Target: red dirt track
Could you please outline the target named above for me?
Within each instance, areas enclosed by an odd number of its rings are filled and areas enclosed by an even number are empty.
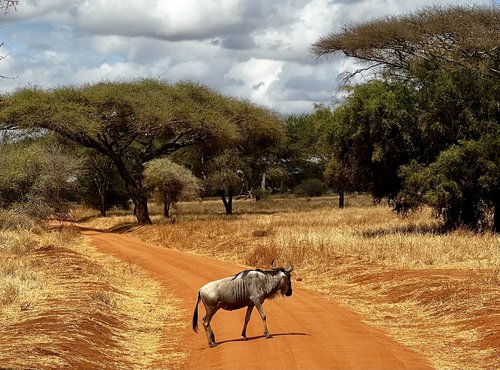
[[[200,331],[197,335],[191,331],[191,319],[199,288],[206,282],[234,274],[242,270],[240,266],[205,257],[154,246],[123,235],[90,231],[85,231],[99,251],[114,255],[123,260],[129,260],[147,270],[170,292],[182,300],[182,307],[188,310],[184,318],[190,326],[179,334],[184,348],[188,350],[188,361],[185,367],[192,369],[430,369],[425,359],[410,349],[392,340],[381,331],[363,324],[359,315],[329,302],[317,294],[302,289],[294,281],[292,296],[283,300],[279,299],[264,302],[269,330],[274,337],[268,340],[263,337],[262,323],[258,312],[254,311],[247,330],[248,341],[243,341],[240,335],[244,320],[245,310],[229,311],[220,310],[214,317],[212,324],[218,346],[212,349],[208,348],[206,336],[200,322]],[[204,306],[200,303],[200,320],[204,313]]]

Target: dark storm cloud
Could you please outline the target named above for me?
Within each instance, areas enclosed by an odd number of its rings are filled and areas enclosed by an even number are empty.
[[[250,35],[247,34],[243,35],[235,35],[229,36],[222,38],[221,46],[227,49],[238,50],[247,50],[252,49],[256,47],[256,45],[253,39]]]
[[[331,85],[331,81],[323,79],[319,79],[319,78],[313,75],[314,76],[302,76],[292,77],[285,82],[284,87],[287,89],[294,90],[317,91],[323,91]]]

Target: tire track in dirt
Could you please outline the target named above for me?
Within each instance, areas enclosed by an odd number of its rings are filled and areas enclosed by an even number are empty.
[[[268,340],[264,338],[261,319],[255,311],[247,329],[249,340],[244,342],[240,336],[246,310],[228,311],[219,311],[211,322],[218,344],[217,348],[209,349],[202,325],[198,336],[191,331],[191,325],[179,335],[189,359],[185,367],[191,369],[398,369],[430,369],[425,359],[410,349],[396,342],[379,330],[362,323],[359,315],[325,300],[319,295],[301,288],[295,282],[293,295],[285,300],[278,299],[265,302],[264,307],[268,320],[268,327],[274,338]],[[123,235],[84,230],[98,250],[132,262],[149,271],[166,289],[182,300],[182,305],[186,310],[185,320],[190,324],[198,289],[207,282],[242,271],[242,266],[219,261],[214,259],[151,245]],[[204,316],[204,306],[200,303],[200,317]]]

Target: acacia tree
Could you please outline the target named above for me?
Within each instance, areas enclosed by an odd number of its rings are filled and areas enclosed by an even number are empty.
[[[207,168],[209,174],[205,182],[208,188],[216,192],[222,201],[227,215],[231,215],[233,212],[233,196],[238,193],[239,189],[243,186],[243,178],[244,174],[249,172],[248,166],[235,149],[227,149],[215,156],[210,162]]]
[[[80,87],[65,87],[48,90],[36,88],[24,88],[4,97],[1,102],[0,117],[0,128],[37,129],[47,129],[79,144],[93,149],[111,159],[124,182],[134,204],[136,217],[141,224],[151,223],[147,205],[147,195],[143,183],[143,167],[146,162],[201,142],[209,143],[214,147],[223,147],[241,139],[247,120],[258,122],[262,128],[260,137],[246,139],[265,140],[267,134],[276,131],[276,120],[263,108],[251,107],[249,114],[242,120],[240,114],[241,106],[248,107],[250,103],[226,97],[200,84],[185,82],[172,85],[162,81],[146,79],[132,82],[102,83]]]
[[[204,142],[184,151],[178,161],[188,164],[199,178],[203,179],[207,189],[216,193],[221,199],[225,208],[226,214],[233,214],[233,196],[249,183],[253,186],[262,179],[262,175],[273,165],[272,159],[285,140],[285,133],[282,119],[275,113],[263,107],[252,104],[247,101],[234,101],[230,104],[226,105],[224,109],[231,114],[237,124],[236,136],[222,144],[215,145],[211,142]]]
[[[486,74],[500,76],[500,50],[498,46],[500,41],[500,9],[481,6],[468,7],[458,6],[449,6],[445,7],[433,6],[405,15],[387,17],[356,24],[350,24],[343,27],[341,32],[331,34],[321,38],[313,45],[312,52],[319,57],[339,52],[365,63],[365,67],[352,72],[347,72],[347,78],[369,69],[382,69],[385,73],[395,77],[408,77],[430,68],[448,71],[478,70]]]
[[[500,170],[499,158],[490,150],[471,150],[478,147],[489,148],[498,147],[500,127],[500,107],[497,100],[500,95],[500,8],[450,6],[427,8],[412,14],[375,20],[360,24],[345,26],[342,32],[322,38],[312,48],[317,57],[339,52],[365,63],[365,67],[347,74],[348,78],[364,70],[374,69],[379,72],[371,77],[383,80],[386,93],[374,90],[373,82],[356,88],[346,104],[356,118],[351,125],[360,127],[359,132],[367,134],[364,145],[369,149],[356,153],[354,158],[363,169],[371,170],[371,175],[379,174],[393,181],[378,188],[377,193],[396,199],[396,209],[405,212],[425,204],[431,205],[437,215],[441,215],[449,227],[463,225],[477,230],[493,214],[493,228],[497,231],[500,210],[497,193],[484,189],[491,189]],[[474,157],[478,162],[488,164],[471,171],[462,171],[457,164],[469,157]],[[357,94],[364,90],[365,95],[358,108],[352,106]],[[417,182],[426,196],[416,196],[411,189]],[[381,158],[382,170],[374,173],[372,164]],[[454,188],[458,196],[442,196]],[[391,174],[388,178],[384,169],[387,164]],[[391,158],[392,153],[398,154],[396,158]],[[411,166],[399,169],[401,165]],[[472,181],[473,176],[481,177]],[[367,117],[365,111],[371,112]]]
[[[198,197],[202,189],[200,180],[193,175],[188,169],[174,162],[167,158],[159,158],[148,162],[145,166],[144,175],[146,188],[150,189],[163,204],[164,208],[163,213],[164,218],[169,218],[171,205],[176,204],[180,199],[189,200]]]
[[[80,155],[84,158],[84,162],[82,172],[78,179],[80,200],[85,203],[99,209],[101,216],[105,217],[109,208],[112,206],[128,207],[128,202],[130,199],[112,160],[108,157],[93,150],[82,150]]]

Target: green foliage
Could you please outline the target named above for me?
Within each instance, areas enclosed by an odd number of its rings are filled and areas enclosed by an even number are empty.
[[[499,200],[498,189],[500,189],[500,140],[498,136],[495,138],[491,137],[480,142],[476,141],[462,142],[458,145],[454,145],[443,151],[433,163],[425,167],[415,162],[401,168],[401,175],[404,180],[403,189],[398,196],[396,206],[402,213],[417,208],[424,204],[428,204],[434,209],[437,215],[442,217],[448,227],[452,228],[462,225],[472,229],[480,229],[489,227],[492,221],[490,217],[494,212],[498,212]]]
[[[82,171],[78,177],[79,194],[79,198],[84,204],[101,210],[101,215],[105,216],[107,211],[112,207],[118,207],[124,209],[128,208],[130,198],[123,182],[118,173],[114,164],[110,158],[101,154],[97,153],[93,150],[80,150],[83,161]]]
[[[201,182],[186,168],[173,162],[167,158],[160,158],[151,161],[146,164],[144,172],[145,184],[147,188],[162,195],[167,193],[172,202],[176,202],[182,200],[189,200],[197,198],[201,190]]]
[[[279,165],[285,169],[288,175],[288,182],[292,189],[295,185],[308,178],[321,177],[324,169],[324,160],[318,147],[318,140],[319,130],[321,126],[321,120],[313,114],[302,114],[298,115],[292,115],[288,116],[285,123],[287,136],[287,141],[282,151],[279,156]]]
[[[354,87],[346,102],[332,113],[331,119],[325,121],[322,138],[325,153],[330,149],[330,159],[325,171],[325,178],[329,185],[336,186],[341,190],[353,184],[367,187],[375,198],[387,197],[395,200],[395,210],[405,213],[426,204],[433,208],[436,215],[442,217],[449,228],[464,225],[474,229],[481,228],[490,223],[492,213],[497,214],[494,197],[484,189],[494,188],[480,183],[484,179],[497,178],[498,158],[493,156],[494,151],[476,153],[471,143],[477,143],[477,148],[491,148],[498,137],[500,110],[495,103],[500,93],[500,81],[473,72],[449,73],[430,71],[418,84],[374,81]],[[466,170],[460,168],[460,163],[469,163]],[[482,167],[478,168],[485,158],[489,158]]]
[[[450,228],[464,225],[473,229],[492,228],[500,231],[499,171],[498,145],[500,114],[498,99],[500,92],[499,8],[447,6],[426,8],[411,14],[374,20],[344,27],[342,32],[324,37],[313,46],[314,53],[319,56],[340,51],[365,63],[366,67],[350,73],[347,80],[361,71],[373,68],[379,73],[372,76],[382,81],[373,81],[353,88],[344,104],[334,112],[322,137],[326,151],[330,150],[329,163],[324,174],[329,184],[341,187],[348,182],[366,185],[375,197],[387,197],[395,200],[395,208],[403,214],[429,204]]]
[[[176,203],[181,200],[186,200],[193,199],[198,197],[202,189],[200,180],[198,179],[186,168],[173,162],[167,158],[158,158],[147,163],[144,172],[145,184],[146,188],[151,190],[155,195],[156,199],[164,204],[164,216],[169,218],[169,210],[171,205]]]
[[[221,190],[228,195],[238,193],[243,189],[256,188],[263,173],[267,172],[271,167],[275,166],[277,154],[281,149],[285,141],[285,133],[282,121],[278,116],[259,107],[247,103],[234,108],[235,116],[237,117],[240,136],[238,140],[216,148],[210,151],[203,152],[206,165],[203,167],[208,188],[220,194]]]
[[[499,22],[500,12],[499,7],[481,6],[468,7],[451,5],[446,7],[427,7],[410,14],[374,19],[366,22],[344,26],[342,31],[323,37],[313,45],[313,53],[319,57],[340,51],[347,56],[357,58],[368,66],[348,75],[352,76],[360,71],[372,68],[382,69],[386,76],[397,77],[418,73],[420,69],[437,69],[448,72],[469,70],[498,76],[500,72],[499,64],[500,62],[498,45],[500,30]]]
[[[413,103],[416,108],[420,151],[420,161],[428,163],[434,160],[440,152],[462,140],[476,140],[497,130],[499,117],[498,96],[500,96],[500,79],[486,76],[474,71],[467,71],[448,73],[437,71],[428,71],[421,79],[420,84],[414,89],[413,98]]]
[[[19,213],[23,213],[38,218],[45,218],[55,213],[67,211],[66,201],[70,198],[75,188],[75,181],[80,169],[81,162],[66,148],[59,144],[51,137],[35,139],[27,139],[15,142],[1,142],[0,147],[0,168],[2,169],[0,179],[0,208],[15,210]]]
[[[325,177],[329,185],[342,189],[353,186],[370,189],[374,197],[379,198],[386,196],[393,197],[399,189],[400,182],[397,175],[399,166],[415,156],[415,146],[413,141],[415,137],[415,125],[414,108],[408,104],[408,91],[402,84],[389,84],[379,81],[373,81],[368,83],[354,87],[344,104],[339,107],[333,112],[329,112],[329,116],[323,120],[321,143],[324,153],[328,156],[329,161],[325,171]]]
[[[317,141],[318,120],[313,119],[312,115],[308,114],[301,114],[299,115],[292,115],[287,117],[286,122],[287,135],[288,135],[287,149],[291,158],[307,160],[309,158],[316,155],[315,149]]]
[[[296,197],[313,197],[320,196],[324,193],[324,189],[323,182],[318,179],[307,179],[295,187],[294,186],[293,192]]]
[[[327,165],[325,169],[324,176],[326,183],[340,191],[343,191],[348,188],[354,188],[356,185],[355,164],[353,163],[351,164],[347,162],[343,161],[339,161],[336,157],[332,156]]]
[[[206,187],[216,193],[222,192],[227,193],[237,193],[243,185],[243,182],[245,174],[250,172],[248,165],[244,159],[239,154],[236,150],[227,149],[220,154],[214,157],[210,162],[208,169],[209,174],[205,181]]]
[[[120,175],[135,206],[136,215],[140,223],[150,223],[145,192],[142,181],[144,163],[156,158],[173,153],[182,148],[197,147],[197,153],[203,153],[201,158],[219,153],[222,148],[237,148],[245,152],[259,153],[275,146],[284,136],[280,119],[273,112],[245,101],[224,96],[213,90],[197,83],[184,82],[173,85],[162,81],[152,80],[140,80],[132,82],[107,82],[79,87],[64,87],[48,90],[25,88],[7,96],[1,101],[0,118],[0,128],[34,129],[41,128],[50,130],[85,147],[91,148],[111,159]]]

